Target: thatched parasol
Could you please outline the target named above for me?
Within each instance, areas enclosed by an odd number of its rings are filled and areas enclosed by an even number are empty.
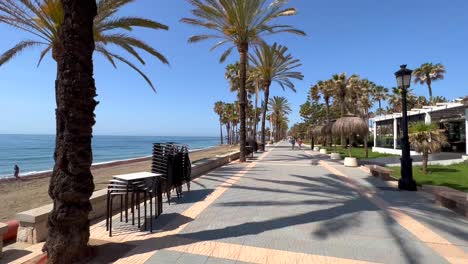
[[[340,118],[333,124],[331,132],[335,135],[341,135],[350,136],[354,134],[363,135],[367,135],[368,131],[368,126],[365,121],[361,118],[351,114],[348,114],[341,118]]]
[[[351,137],[351,135],[356,134],[363,136],[367,135],[369,129],[367,123],[361,118],[351,114],[348,114],[341,118],[340,118],[333,124],[332,129],[332,134],[337,135],[343,135],[347,137]],[[349,151],[349,155],[351,158],[351,145],[348,150]]]

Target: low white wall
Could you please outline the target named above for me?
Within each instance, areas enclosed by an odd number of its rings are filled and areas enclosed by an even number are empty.
[[[373,152],[389,154],[400,155],[402,154],[402,150],[400,149],[387,148],[377,147],[373,147],[372,150]],[[414,151],[410,151],[410,154],[413,155],[419,155],[418,153]]]

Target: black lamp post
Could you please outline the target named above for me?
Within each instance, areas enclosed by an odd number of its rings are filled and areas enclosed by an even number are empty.
[[[410,88],[411,80],[412,70],[406,69],[406,65],[402,65],[399,71],[398,70],[395,74],[397,81],[398,87],[401,91],[402,101],[402,114],[401,125],[403,134],[401,140],[401,147],[402,151],[401,162],[401,177],[398,183],[398,187],[402,190],[413,191],[417,191],[416,183],[413,178],[412,169],[412,159],[410,156],[410,149],[408,133],[407,105],[407,93],[409,86]]]

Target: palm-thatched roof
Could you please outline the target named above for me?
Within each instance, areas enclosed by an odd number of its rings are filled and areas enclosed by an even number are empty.
[[[348,114],[341,118],[340,118],[333,124],[332,129],[332,133],[335,135],[346,135],[344,136],[355,134],[361,135],[365,135],[368,133],[368,129],[369,129],[367,124],[362,118],[355,116],[351,114]]]

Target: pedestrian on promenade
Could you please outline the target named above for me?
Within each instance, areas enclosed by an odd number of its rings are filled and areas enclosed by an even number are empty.
[[[295,145],[296,141],[294,137],[292,137],[291,140],[292,150],[296,149],[295,148]]]
[[[19,175],[20,173],[20,169],[18,165],[16,164],[15,163],[14,170],[14,176],[17,180],[21,180]]]
[[[303,142],[301,138],[300,139],[299,137],[298,142],[299,149],[301,149],[302,145]]]

